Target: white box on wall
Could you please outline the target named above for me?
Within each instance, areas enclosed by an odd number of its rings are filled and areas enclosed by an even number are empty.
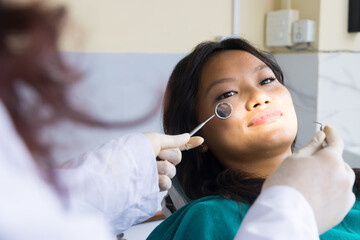
[[[313,42],[315,37],[315,22],[311,20],[305,19],[301,20],[294,21],[293,26],[293,42],[296,43],[302,43]]]
[[[266,46],[292,46],[292,26],[294,21],[298,20],[299,16],[299,11],[291,9],[287,9],[283,10],[273,11],[267,13],[266,24]]]

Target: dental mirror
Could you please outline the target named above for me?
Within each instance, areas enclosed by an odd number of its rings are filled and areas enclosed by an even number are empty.
[[[198,131],[209,121],[216,115],[219,118],[224,120],[229,118],[232,114],[233,109],[231,104],[227,102],[221,102],[217,104],[215,108],[215,114],[214,114],[209,118],[205,121],[197,126],[195,129],[190,132],[190,137],[192,136]]]

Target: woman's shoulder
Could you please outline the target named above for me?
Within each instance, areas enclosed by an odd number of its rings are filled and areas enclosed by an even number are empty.
[[[188,237],[202,239],[233,239],[249,207],[247,205],[217,195],[215,196],[209,196],[195,200],[184,206],[162,222],[152,233],[149,237],[149,239],[183,239]]]
[[[236,211],[238,213],[243,212],[245,214],[249,208],[249,206],[243,203],[223,197],[218,195],[213,195],[215,196],[209,196],[190,202],[187,211],[191,213],[192,212],[194,212],[202,214],[202,215],[208,213],[216,212],[217,214]]]

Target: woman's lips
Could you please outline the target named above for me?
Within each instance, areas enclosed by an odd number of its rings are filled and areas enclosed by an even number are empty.
[[[256,114],[252,119],[249,125],[249,127],[264,124],[270,123],[275,121],[281,118],[282,114],[280,110],[276,109],[267,109]]]

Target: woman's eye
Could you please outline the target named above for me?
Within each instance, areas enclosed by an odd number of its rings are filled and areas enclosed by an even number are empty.
[[[236,94],[236,92],[234,91],[231,91],[227,92],[219,96],[217,99],[218,100],[224,99],[232,96]]]
[[[275,80],[277,79],[273,77],[269,77],[271,78],[267,78],[259,83],[261,84],[259,85],[265,85],[270,83],[274,81]]]

